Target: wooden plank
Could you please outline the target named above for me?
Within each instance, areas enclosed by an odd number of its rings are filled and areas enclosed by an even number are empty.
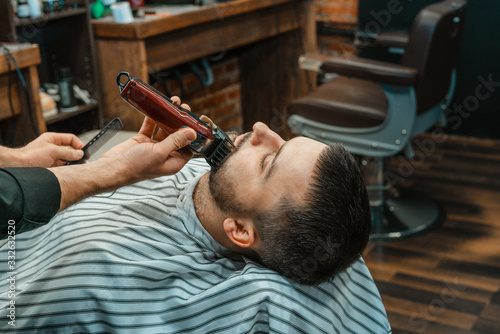
[[[242,84],[241,96],[243,109],[244,129],[248,132],[256,121],[260,121],[269,125],[271,129],[278,133],[284,138],[290,138],[291,134],[286,124],[287,118],[286,108],[292,100],[307,93],[315,86],[315,76],[299,68],[298,63],[299,56],[306,52],[314,52],[316,47],[315,26],[310,25],[314,21],[312,1],[302,1],[299,14],[296,8],[290,7],[288,16],[293,22],[300,22],[301,29],[286,35],[281,35],[273,40],[264,41],[245,51],[240,57],[240,76]]]
[[[25,93],[18,85],[18,99],[21,112],[15,117],[3,120],[1,125],[3,140],[8,144],[16,147],[23,146],[37,137],[38,133],[46,132],[45,122],[42,115],[39,94],[39,85],[37,73],[35,65],[30,67],[21,69],[22,74],[26,81],[30,95],[32,116],[30,115],[30,111]]]
[[[387,271],[409,274],[409,275],[422,276],[437,280],[448,281],[452,278],[457,277],[459,284],[493,292],[497,290],[500,285],[500,279],[480,276],[470,272],[464,272],[435,267],[426,265],[424,261],[414,262],[410,265],[403,259],[384,257],[378,260],[374,260],[371,256],[363,256],[370,270]]]
[[[0,92],[2,92],[2,97],[0,100],[0,120],[12,117],[21,113],[21,105],[19,97],[19,90],[20,88],[17,79],[17,75],[14,73],[12,73],[10,81],[11,81],[10,87],[12,106],[12,110],[9,101],[9,76],[6,72],[5,74],[0,75]]]
[[[5,42],[13,42],[17,41],[17,37],[13,32],[15,28],[13,23],[14,17],[13,19],[14,14],[12,10],[11,3],[8,1],[0,1],[0,13],[2,13],[2,19],[0,19],[0,41]]]
[[[497,317],[497,319],[486,319],[482,318],[477,321],[472,329],[481,333],[500,333],[500,321]]]
[[[484,303],[470,300],[462,297],[462,291],[467,289],[465,286],[455,285],[452,283],[448,283],[442,290],[437,292],[413,288],[406,285],[402,285],[392,282],[377,282],[377,286],[382,295],[407,300],[424,305],[428,305],[429,309],[435,308],[441,311],[445,309],[464,313],[476,316],[480,315],[484,307]]]
[[[181,28],[173,25],[167,33],[160,30],[149,31],[147,35],[133,35],[144,39],[133,40],[98,38],[96,43],[98,56],[100,63],[102,104],[105,117],[122,116],[127,130],[137,130],[142,120],[135,111],[127,113],[123,107],[114,80],[109,74],[115,76],[121,71],[125,70],[147,82],[149,73],[175,66],[216,53],[241,47],[240,67],[241,73],[253,72],[266,85],[260,85],[254,80],[245,80],[245,75],[241,76],[242,94],[250,98],[242,97],[243,110],[248,114],[261,113],[257,120],[266,120],[274,106],[280,113],[278,119],[282,124],[286,119],[283,109],[291,100],[310,88],[304,71],[298,70],[298,56],[307,48],[315,47],[313,0],[304,0],[299,2],[287,1],[263,1],[255,2],[239,0],[227,3],[227,15],[222,11],[223,19],[214,19],[213,12],[210,20],[193,20]],[[266,106],[255,110],[255,101],[265,101]],[[272,64],[268,60],[277,56],[280,58]],[[280,100],[274,105],[275,98]]]
[[[122,71],[128,71],[132,77],[136,77],[146,82],[148,81],[148,76],[145,45],[143,41],[130,41],[126,40],[120,41],[107,40],[96,40],[96,49],[99,67],[99,71],[101,80],[100,84],[101,92],[99,95],[101,98],[101,102],[104,107],[103,114],[104,118],[103,123],[105,124],[115,117],[120,117],[126,130],[138,131],[144,119],[144,117],[121,98],[118,86],[116,80],[117,75]]]
[[[500,238],[500,232],[498,228],[493,228],[489,225],[485,224],[464,222],[457,222],[449,219],[444,226],[435,231],[429,233],[419,239],[415,239],[410,242],[401,242],[393,245],[398,249],[413,251],[419,251],[430,256],[434,256],[441,259],[473,261],[480,264],[498,266],[500,269],[500,262],[498,262],[498,254],[500,254],[500,243],[497,242]]]
[[[464,299],[483,303],[484,304],[488,302],[492,296],[492,292],[490,291],[468,286],[462,284],[458,284],[458,279],[451,279],[447,281],[444,281],[440,279],[433,279],[426,277],[426,273],[419,273],[419,275],[396,272],[386,283],[397,284],[400,286],[404,286],[419,290],[442,294],[447,300],[451,300],[454,296],[458,295]]]
[[[30,74],[26,80],[29,88],[29,93],[31,96],[31,108],[35,114],[33,116],[35,121],[38,133],[39,134],[46,132],[47,130],[46,124],[42,112],[40,97],[40,84],[37,70],[36,66],[33,65],[29,67],[28,73]],[[35,133],[32,139],[35,139],[36,135]]]
[[[458,271],[465,272],[472,272],[479,276],[492,278],[493,279],[500,279],[500,266],[488,265],[480,263],[468,261],[463,260],[463,261],[448,259],[444,259],[438,264],[437,268],[441,269]]]
[[[226,3],[221,3],[216,5],[201,7],[197,10],[179,14],[168,17],[161,17],[149,20],[143,20],[139,22],[127,24],[119,24],[112,22],[104,22],[97,20],[93,20],[92,23],[96,37],[101,38],[141,39],[190,27],[190,26],[215,21],[223,21],[236,16],[277,5],[294,2],[290,0],[262,0],[258,1],[250,0],[236,0]]]
[[[387,311],[407,316],[408,322],[411,328],[417,332],[422,332],[421,330],[426,328],[425,325],[431,322],[438,323],[458,328],[469,330],[473,327],[478,318],[478,316],[462,312],[456,311],[447,307],[447,305],[443,308],[439,302],[424,304],[383,294],[382,298]]]
[[[379,267],[375,266],[371,266],[370,271],[372,278],[376,281],[381,281],[388,282],[392,280],[393,278],[397,273],[397,269],[390,269],[386,267],[382,266]]]
[[[488,303],[481,314],[481,317],[485,319],[488,319],[497,321],[499,320],[500,312],[500,305],[494,304],[489,304]]]
[[[420,185],[414,189],[428,192],[432,189],[442,189],[442,193],[438,192],[431,197],[444,197],[452,194],[455,195],[455,202],[460,202],[471,203],[470,199],[477,202],[472,202],[474,205],[481,200],[477,199],[473,196],[477,195],[487,200],[487,206],[494,206],[499,202],[500,186],[498,181],[472,175],[468,179],[467,177],[459,178],[443,174],[444,173],[417,171],[412,176],[412,181]]]
[[[409,333],[500,333],[500,182],[500,141],[449,136],[443,143],[436,143],[431,156],[426,157],[425,163],[418,165],[401,186],[407,189],[421,192],[439,200],[446,208],[447,218],[442,227],[421,236],[390,242],[372,242],[365,253],[364,258],[381,292],[394,333],[402,331]],[[440,299],[444,304],[443,312],[435,316],[429,316],[432,301],[438,306]],[[430,139],[431,135],[427,134],[415,138],[420,141]],[[458,294],[454,297],[450,284],[455,285]],[[390,168],[397,169],[399,161],[393,161]]]
[[[478,332],[467,329],[459,328],[455,326],[444,325],[439,323],[428,321],[425,319],[411,319],[407,316],[403,315],[393,312],[388,312],[388,316],[392,329],[392,333],[399,334],[419,334],[423,333],[428,334],[443,334],[447,333],[454,334],[479,334]]]
[[[455,152],[460,148],[462,148],[463,152],[466,153],[482,148],[486,149],[490,152],[495,151],[500,152],[500,141],[493,139],[487,139],[471,137],[467,137],[456,135],[451,135],[445,134],[444,141],[438,144],[440,149],[445,149],[452,145]],[[437,138],[442,139],[444,136],[437,136],[430,133],[423,133],[415,137],[415,139],[428,139],[433,140]]]
[[[7,43],[3,45],[8,47],[11,51],[11,53],[14,57],[20,68],[23,68],[39,64],[41,60],[38,45],[34,44],[11,44]],[[2,51],[0,54],[0,74],[9,72],[9,67],[5,55]],[[15,69],[11,60],[11,70]]]
[[[167,35],[157,35],[146,40],[147,56],[147,62],[149,67],[157,70],[188,62],[208,55],[246,45],[299,28],[298,23],[294,18],[293,5],[287,5],[275,10],[251,12],[243,16],[225,18],[224,20],[215,21],[205,24],[197,24],[178,31],[174,31]]]
[[[13,63],[10,59],[11,83],[12,101],[15,115],[14,119],[11,109],[8,97],[9,68],[6,55],[3,53],[0,54],[0,91],[4,98],[0,99],[0,119],[6,119],[1,125],[3,138],[9,145],[20,146],[36,138],[37,135],[46,131],[46,125],[42,113],[39,92],[39,80],[36,66],[41,62],[39,48],[37,44],[11,44],[7,43],[6,45],[15,59],[28,88],[28,92],[31,104],[28,106],[28,100],[21,86]],[[30,109],[34,114],[29,114]]]

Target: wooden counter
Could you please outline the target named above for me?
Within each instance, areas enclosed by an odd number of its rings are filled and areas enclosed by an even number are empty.
[[[45,121],[42,115],[39,93],[39,80],[36,66],[41,62],[40,54],[38,45],[34,44],[18,44],[6,43],[5,45],[13,56],[17,63],[25,80],[30,96],[32,114],[33,118],[30,116],[28,102],[19,80],[13,63],[11,59],[7,60],[7,56],[1,48],[0,51],[0,126],[3,144],[19,146],[24,144],[36,138],[36,134],[33,129],[33,124],[38,133],[42,133],[46,131],[46,126]],[[9,75],[11,84],[12,110],[9,101]],[[12,142],[13,134],[15,134],[14,142]],[[36,123],[32,124],[32,120]]]
[[[124,71],[147,82],[149,73],[168,68],[221,52],[238,48],[244,126],[247,130],[258,120],[268,123],[283,122],[281,111],[293,98],[304,94],[314,85],[314,81],[310,75],[299,69],[297,63],[299,55],[305,52],[313,52],[316,48],[316,35],[312,0],[295,1],[291,0],[236,0],[204,7],[176,15],[140,18],[129,24],[117,24],[108,18],[93,21],[101,84],[103,112],[106,118],[121,117],[127,129],[136,130],[140,127],[143,117],[121,100],[116,80],[117,73]]]

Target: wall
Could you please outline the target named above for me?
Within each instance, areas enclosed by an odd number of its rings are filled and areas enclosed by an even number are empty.
[[[448,115],[449,123],[447,131],[454,134],[483,138],[500,139],[500,64],[499,60],[500,50],[500,31],[498,23],[498,13],[500,13],[500,0],[483,0],[481,1],[468,1],[464,30],[461,47],[457,63],[457,83],[452,108],[453,112]]]
[[[358,0],[315,0],[316,14],[316,21],[319,23],[331,26],[344,27],[353,27],[357,24],[358,6]]]
[[[315,0],[316,12],[316,16],[318,36],[317,35],[319,53],[334,55],[344,55],[348,56],[357,53],[353,43],[354,32],[356,28],[358,20],[358,0]]]
[[[498,14],[500,10],[500,0],[468,0],[465,22],[457,65],[457,82],[453,101],[447,113],[449,123],[446,129],[447,133],[480,138],[500,139],[500,63],[498,59],[500,52],[500,29],[498,23]],[[348,56],[356,53],[361,57],[380,59],[387,59],[386,51],[369,48],[357,50],[353,44],[353,36],[356,30],[363,33],[370,22],[379,24],[381,31],[408,31],[414,18],[420,9],[439,0],[395,0],[404,10],[387,18],[378,14],[387,10],[389,0],[317,0],[318,46],[321,53]],[[394,56],[393,61],[398,59]]]
[[[500,29],[498,23],[498,14],[500,10],[500,0],[468,0],[464,26],[457,63],[457,79],[455,93],[450,108],[446,111],[449,123],[446,129],[447,133],[479,138],[500,139],[500,63],[498,59],[500,52]],[[392,16],[390,20],[382,30],[408,30],[419,9],[427,5],[441,0],[399,0],[403,10],[400,14]],[[359,0],[359,27],[364,27],[367,22],[374,20],[373,12],[378,12],[387,8],[388,0]]]
[[[213,120],[221,129],[241,131],[243,123],[242,118],[242,111],[240,93],[238,58],[234,56],[231,56],[216,62],[211,62],[211,67],[214,77],[214,81],[212,85],[205,87],[200,78],[187,67],[172,69],[164,71],[169,73],[165,81],[170,95],[181,96],[183,102],[187,102],[190,106],[193,112],[200,116],[204,114]],[[181,84],[175,74],[178,70],[184,89],[183,93],[181,90]],[[155,84],[155,87],[162,91],[163,86]]]
[[[473,98],[477,87],[482,82],[480,78],[488,81],[489,77],[495,86],[490,87],[493,91],[486,100],[479,100],[478,106],[470,104],[465,113],[460,114],[460,125],[455,121],[449,125],[447,132],[469,136],[500,139],[500,88],[500,64],[497,60],[500,49],[500,31],[497,27],[495,14],[500,10],[500,1],[484,0],[484,2],[469,2],[461,51],[458,62],[458,77],[455,98],[452,105],[476,102]],[[181,76],[187,91],[184,100],[189,102],[194,111],[202,111],[223,129],[241,129],[242,123],[238,61],[234,55],[212,65],[215,77],[214,85],[205,88],[193,73],[186,73]],[[360,0],[358,6],[358,0],[316,0],[316,16],[318,24],[318,46],[321,53],[327,54],[349,56],[358,52],[353,43],[353,37],[358,25],[358,16],[360,19],[360,25],[374,19],[372,12],[386,9],[387,0]],[[393,17],[389,25],[383,28],[407,29],[420,7],[439,0],[426,0],[420,1],[400,0],[405,9],[400,15]],[[176,94],[180,94],[179,85],[173,80],[169,80],[170,90]],[[456,114],[449,114],[453,119],[457,119]]]
[[[211,86],[205,87],[197,76],[186,66],[162,71],[161,76],[166,77],[167,95],[173,95],[182,96],[183,101],[188,102],[193,111],[199,115],[205,114],[209,117],[220,127],[225,130],[233,129],[240,132],[243,126],[239,79],[238,54],[225,56],[221,61],[210,62],[214,77],[214,82]],[[329,28],[351,30],[356,26],[358,9],[357,0],[316,0],[316,14],[317,22]],[[322,49],[329,53],[355,53],[350,36],[329,36],[318,36],[318,43]],[[179,72],[185,91],[181,93],[181,87],[175,73]],[[156,88],[165,93],[162,85],[155,84]]]

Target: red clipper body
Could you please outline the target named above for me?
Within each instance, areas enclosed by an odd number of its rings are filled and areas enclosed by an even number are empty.
[[[188,145],[194,153],[202,154],[210,165],[214,168],[219,166],[228,154],[234,150],[235,146],[226,133],[221,130],[215,125],[210,125],[203,121],[196,115],[190,111],[181,107],[157,90],[139,79],[130,77],[129,73],[125,72],[121,72],[117,77],[117,81],[122,98],[144,115],[154,120],[161,129],[169,134],[174,132],[182,127],[187,126],[196,131],[198,135],[195,141]],[[122,83],[121,78],[127,76],[127,82]]]

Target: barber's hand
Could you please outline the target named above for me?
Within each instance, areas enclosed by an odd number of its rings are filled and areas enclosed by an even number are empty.
[[[138,134],[121,144],[117,145],[104,154],[99,160],[104,159],[114,159],[115,163],[121,165],[116,168],[124,168],[125,172],[135,181],[153,178],[166,175],[171,175],[177,173],[189,160],[193,154],[187,149],[182,149],[187,145],[196,139],[196,132],[189,128],[184,128],[167,136],[164,132],[160,131],[156,134],[155,139],[151,139],[155,129],[156,125],[152,119],[146,117]],[[183,104],[183,108],[190,110],[189,105]],[[176,100],[180,103],[179,97],[172,97],[172,100]]]
[[[78,160],[83,157],[83,151],[81,150],[84,146],[83,142],[74,135],[72,134],[46,132],[42,134],[37,138],[24,147],[15,150],[18,166],[23,167],[49,167],[62,166],[66,161]]]

